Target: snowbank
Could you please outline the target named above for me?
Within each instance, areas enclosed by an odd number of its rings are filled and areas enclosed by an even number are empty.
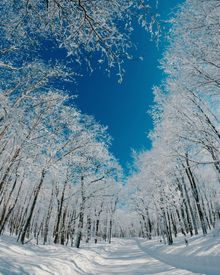
[[[108,245],[106,244],[88,245],[80,249],[73,248],[59,245],[39,245],[39,246],[29,243],[23,246],[17,243],[15,238],[7,236],[1,236],[0,241],[0,274],[8,275],[21,274],[38,274],[42,275],[46,274],[61,275],[89,274],[93,261],[108,249]]]
[[[186,247],[184,237],[178,237],[175,242],[172,246],[165,245],[160,243],[159,239],[150,241],[148,241],[141,239],[136,240],[139,247],[148,254],[154,258],[166,263],[175,267],[189,270],[196,273],[200,273],[210,275],[220,275],[220,235],[214,235],[211,233],[205,237],[201,236],[195,236],[188,239],[188,244]]]

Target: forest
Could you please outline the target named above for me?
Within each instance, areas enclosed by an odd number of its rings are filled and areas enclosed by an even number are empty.
[[[153,87],[154,103],[149,112],[154,125],[148,136],[152,144],[152,149],[132,153],[134,161],[127,176],[124,172],[119,161],[111,151],[112,138],[108,132],[108,128],[102,125],[93,117],[81,112],[75,103],[75,97],[65,89],[65,83],[76,83],[84,66],[92,72],[94,66],[99,66],[107,75],[115,74],[120,85],[126,72],[123,61],[133,59],[129,52],[134,46],[131,41],[134,19],[156,43],[160,40],[161,30],[157,15],[151,7],[153,1],[99,0],[88,1],[84,0],[1,0],[0,5],[0,84],[0,234],[14,236],[17,242],[25,246],[30,242],[41,245],[57,244],[79,248],[82,243],[98,243],[103,241],[111,243],[112,238],[131,238],[138,237],[150,240],[159,237],[164,244],[172,245],[180,233],[187,241],[190,236],[201,234],[205,236],[219,226],[220,214],[220,34],[220,0],[187,0],[180,4],[169,22],[169,31],[166,37],[167,43],[160,66],[165,78],[161,84]],[[62,55],[45,58],[44,49],[49,45],[58,51],[62,50]],[[75,71],[69,65],[70,61],[74,65]]]

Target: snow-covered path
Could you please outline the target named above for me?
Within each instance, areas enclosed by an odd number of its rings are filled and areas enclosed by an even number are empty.
[[[118,244],[116,241],[112,247],[111,245],[100,260],[100,257],[94,259],[93,266],[90,274],[100,275],[121,274],[128,275],[165,274],[169,275],[184,274],[196,274],[189,271],[176,268],[154,258],[153,258],[140,248],[137,241],[132,239],[127,240],[118,240]]]
[[[13,274],[40,275],[109,275],[113,274],[122,275],[146,275],[150,274],[173,275],[186,275],[195,274],[220,275],[220,237],[213,237],[210,235],[206,237],[199,236],[191,238],[188,248],[185,246],[182,238],[178,238],[173,246],[162,245],[157,239],[150,241],[142,239],[114,239],[111,245],[104,243],[97,243],[83,244],[81,249],[74,248],[58,245],[41,245],[37,246],[31,243],[29,243],[23,246],[17,243],[15,237],[5,236],[0,236],[0,274],[9,275]]]

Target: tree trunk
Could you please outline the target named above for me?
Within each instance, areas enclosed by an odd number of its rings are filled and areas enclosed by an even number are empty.
[[[186,209],[187,218],[190,229],[191,227],[191,221],[189,213],[190,212],[192,220],[193,227],[195,232],[195,235],[198,235],[198,230],[196,221],[194,212],[193,211],[190,200],[188,192],[186,186],[186,182],[185,184],[184,178],[182,178],[184,190],[186,197],[185,207]]]
[[[20,239],[21,243],[24,244],[26,234],[29,227],[31,223],[31,221],[33,214],[34,210],[37,200],[38,196],[42,186],[44,180],[45,174],[46,172],[44,168],[41,173],[41,178],[39,183],[36,189],[35,190],[34,199],[32,203],[30,211],[28,217],[26,221],[23,229],[22,232]]]
[[[83,224],[84,216],[84,209],[81,207],[79,218],[78,228],[76,236],[75,245],[76,248],[79,248],[80,247],[80,243],[82,235]]]
[[[91,235],[91,228],[92,224],[91,223],[91,219],[89,215],[87,217],[87,233],[86,242],[88,243],[90,241]]]
[[[99,219],[96,220],[95,234],[95,243],[97,243],[98,234],[99,226]]]
[[[186,165],[187,165],[186,169],[186,173],[191,186],[192,191],[194,199],[195,199],[196,205],[200,219],[202,230],[203,231],[203,235],[205,235],[207,234],[207,230],[205,221],[204,216],[200,202],[199,196],[196,184],[195,179],[192,172],[190,167],[189,165],[189,161],[187,155],[186,157]]]
[[[13,204],[14,205],[9,206],[9,208],[7,214],[5,214],[4,219],[5,220],[1,221],[0,229],[0,233],[1,235],[3,231],[6,223],[8,220],[12,212],[15,207],[20,194],[21,189],[23,182],[24,181],[22,181],[19,187],[19,189],[15,200]]]
[[[45,222],[44,235],[44,239],[43,244],[45,245],[47,243],[49,228],[49,224],[52,210],[53,194],[53,190],[52,190],[49,204],[46,218]]]
[[[66,232],[65,225],[67,210],[67,209],[66,207],[63,214],[62,223],[61,232],[61,236],[60,241],[61,245],[64,245],[65,243],[65,238]]]
[[[63,206],[64,198],[65,194],[65,190],[67,182],[65,181],[62,192],[60,203],[58,211],[57,220],[57,224],[56,222],[54,237],[55,235],[54,242],[56,245],[59,241],[59,230],[61,218]]]
[[[109,245],[111,243],[112,233],[112,219],[110,219],[109,226],[109,238],[108,236]]]
[[[84,192],[84,178],[85,177],[81,176],[81,201],[82,199],[81,203],[79,217],[78,228],[76,236],[75,245],[76,248],[79,248],[80,247],[80,243],[82,235],[83,224],[84,218],[85,204],[86,198]]]

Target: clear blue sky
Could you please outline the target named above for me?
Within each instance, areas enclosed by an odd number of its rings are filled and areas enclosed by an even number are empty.
[[[116,74],[112,73],[111,77],[108,77],[106,72],[100,69],[96,69],[91,75],[86,70],[82,69],[83,77],[79,77],[76,83],[68,85],[63,83],[59,84],[69,91],[69,94],[78,95],[75,103],[82,112],[94,116],[96,120],[103,125],[108,126],[108,132],[113,138],[111,150],[126,171],[132,160],[131,150],[139,151],[145,149],[149,149],[151,146],[150,140],[146,136],[152,128],[152,122],[150,117],[147,113],[153,103],[152,87],[161,83],[163,75],[159,67],[159,60],[162,56],[166,43],[163,37],[157,49],[155,41],[151,41],[150,36],[136,23],[132,37],[132,41],[138,48],[131,53],[137,58],[126,61],[124,67],[126,71],[124,77],[122,84],[118,83]],[[177,6],[185,0],[159,0],[158,12],[161,20],[169,19]],[[43,60],[49,60],[52,58],[61,59],[66,58],[66,50],[54,48],[52,43],[48,41],[41,46],[43,47],[41,53]],[[74,63],[70,62],[70,66],[75,70]],[[162,35],[166,36],[166,30],[162,30]],[[137,57],[144,57],[143,62]],[[162,29],[166,25],[162,23]],[[94,63],[95,59],[90,61]]]
[[[97,70],[91,75],[85,74],[79,81],[78,86],[73,88],[73,93],[79,94],[76,103],[83,112],[94,116],[98,122],[108,126],[109,132],[113,138],[112,147],[112,151],[119,160],[122,166],[126,169],[127,164],[131,162],[131,148],[139,151],[151,147],[150,141],[147,138],[147,134],[152,128],[152,122],[150,117],[146,112],[152,104],[152,86],[160,83],[162,79],[162,73],[158,68],[158,59],[161,58],[164,47],[163,43],[160,44],[159,49],[157,49],[155,43],[150,41],[149,38],[139,25],[137,27],[132,38],[139,48],[134,52],[135,56],[143,56],[145,61],[135,60],[126,62],[125,66],[126,72],[122,84],[118,84],[116,76],[108,77],[104,71]],[[159,12],[161,15],[161,19],[167,19],[175,6],[183,1],[178,0],[159,0]]]
[[[164,47],[162,40],[158,49],[153,41],[151,42],[148,35],[137,25],[132,38],[138,47],[134,54],[136,56],[144,56],[144,62],[138,59],[130,60],[125,63],[126,72],[122,84],[118,84],[116,76],[108,77],[105,72],[97,69],[91,75],[85,74],[79,81],[77,86],[71,89],[73,94],[78,94],[76,104],[83,112],[94,116],[99,123],[108,126],[108,130],[113,139],[111,150],[119,160],[122,166],[126,169],[127,165],[131,162],[131,149],[140,150],[152,147],[147,135],[152,128],[152,122],[150,117],[147,112],[153,103],[152,91],[152,87],[160,83],[163,77],[162,73],[158,67],[158,60],[161,58]],[[158,11],[161,15],[161,19],[167,19],[174,8],[183,1],[177,0],[160,0]]]
[[[103,70],[97,69],[90,75],[87,71],[83,72],[83,77],[77,79],[77,84],[64,85],[69,92],[74,95],[78,95],[75,103],[82,112],[94,116],[96,120],[103,125],[108,126],[108,132],[113,138],[111,150],[126,171],[132,159],[131,154],[131,149],[139,151],[144,149],[148,149],[152,146],[146,134],[152,129],[152,122],[150,117],[147,113],[153,103],[152,88],[155,85],[160,84],[163,78],[162,73],[158,67],[159,63],[158,61],[161,57],[165,47],[164,39],[162,38],[158,49],[155,42],[151,42],[148,34],[137,24],[132,37],[132,41],[136,44],[137,48],[133,53],[137,58],[133,60],[126,61],[124,68],[126,70],[122,84],[118,83],[117,78],[114,74],[109,78]],[[158,12],[162,20],[168,19],[177,5],[185,0],[159,0]],[[59,58],[66,58],[66,52],[61,49],[57,49],[53,50],[53,45],[46,42],[41,53],[42,57],[46,60],[54,57]],[[161,34],[166,35],[166,31],[164,29]],[[140,56],[144,57],[143,62],[138,57]],[[75,70],[74,64],[72,64],[73,70]]]

